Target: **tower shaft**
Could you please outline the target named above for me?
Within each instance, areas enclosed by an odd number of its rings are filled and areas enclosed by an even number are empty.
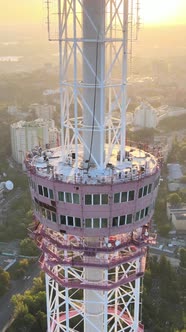
[[[151,153],[150,149],[146,152],[139,147],[125,145],[127,97],[126,91],[129,32],[133,24],[133,12],[135,1],[138,14],[138,0],[47,0],[49,22],[48,27],[50,38],[59,42],[62,147],[43,150],[36,148],[27,155],[26,163],[34,209],[35,222],[30,232],[42,252],[40,260],[41,268],[46,274],[47,314],[48,332],[144,332],[140,319],[141,286],[140,281],[145,269],[146,246],[149,242],[149,225],[153,214],[160,173],[158,161]],[[52,37],[52,18],[58,16],[57,29],[57,36]],[[59,15],[51,15],[54,7],[54,13]]]
[[[90,0],[83,0],[83,54],[84,52],[83,61],[83,83],[84,87],[83,92],[84,101],[83,110],[83,117],[85,129],[84,136],[83,138],[87,145],[88,149],[85,149],[84,154],[85,161],[89,161],[95,163],[91,156],[93,155],[99,165],[103,167],[104,159],[104,132],[105,110],[105,88],[104,84],[105,76],[105,0],[96,0],[93,2]]]

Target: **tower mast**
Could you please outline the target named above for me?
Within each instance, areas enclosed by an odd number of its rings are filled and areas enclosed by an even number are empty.
[[[42,252],[40,263],[46,275],[47,316],[48,332],[74,331],[95,332],[140,332],[145,331],[139,317],[141,288],[140,282],[145,270],[146,248],[149,241],[149,226],[153,213],[160,173],[157,159],[148,151],[148,153],[135,146],[126,146],[127,72],[127,64],[129,36],[128,31],[133,23],[133,15],[130,11],[133,0],[47,0],[49,22],[48,26],[50,39],[59,41],[60,73],[60,84],[62,147],[42,151],[36,149],[27,156],[26,162],[32,198],[34,205],[35,224],[30,231],[31,236],[35,239]],[[52,34],[52,12],[58,13],[57,36]],[[138,13],[139,4],[137,0],[136,8]]]

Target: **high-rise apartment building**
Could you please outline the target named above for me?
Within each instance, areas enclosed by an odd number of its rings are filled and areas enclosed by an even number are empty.
[[[59,141],[60,133],[57,129],[53,120],[36,119],[36,120],[28,122],[24,121],[20,121],[11,125],[10,129],[11,131],[11,139],[12,155],[15,161],[21,164],[23,163],[27,151],[32,150],[36,146],[46,147],[47,144],[52,147],[56,147]]]

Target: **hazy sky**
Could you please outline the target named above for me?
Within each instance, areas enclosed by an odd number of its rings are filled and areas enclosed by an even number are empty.
[[[152,24],[186,24],[186,0],[140,0],[141,4],[141,13],[142,21],[145,25]],[[46,12],[44,9],[46,1],[44,0],[12,0],[8,1],[0,0],[0,24],[4,24],[27,23],[41,23],[45,21]]]
[[[140,0],[141,2],[141,11],[142,21],[146,24],[167,24],[171,25],[178,24],[186,24],[186,0]]]

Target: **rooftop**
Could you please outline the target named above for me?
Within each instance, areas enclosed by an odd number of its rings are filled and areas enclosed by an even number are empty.
[[[54,121],[52,120],[47,120],[40,118],[37,119],[32,121],[22,121],[22,120],[18,122],[12,124],[11,127],[13,128],[17,128],[17,129],[21,128],[30,127],[43,127],[47,125],[51,126],[51,125],[53,126],[54,125]]]
[[[40,147],[36,148],[27,154],[26,162],[27,168],[35,172],[40,176],[60,180],[64,182],[96,184],[101,183],[126,182],[151,175],[157,172],[159,168],[158,165],[158,160],[150,153],[134,147],[128,146],[126,148],[126,159],[121,163],[119,159],[120,152],[119,151],[119,146],[116,146],[109,162],[104,169],[97,168],[95,164],[88,163],[83,162],[83,147],[79,147],[78,161],[76,161],[76,157],[73,151],[65,157],[62,157],[62,150],[60,146],[53,149],[43,150]],[[109,149],[107,145],[105,149]]]
[[[169,163],[171,164],[167,164],[168,172],[168,180],[171,181],[176,180],[174,179],[179,179],[183,177],[183,175],[182,171],[181,166],[180,164],[172,163],[173,164]]]
[[[175,215],[177,220],[185,220],[186,222],[186,211],[184,212],[175,212],[174,215]]]

